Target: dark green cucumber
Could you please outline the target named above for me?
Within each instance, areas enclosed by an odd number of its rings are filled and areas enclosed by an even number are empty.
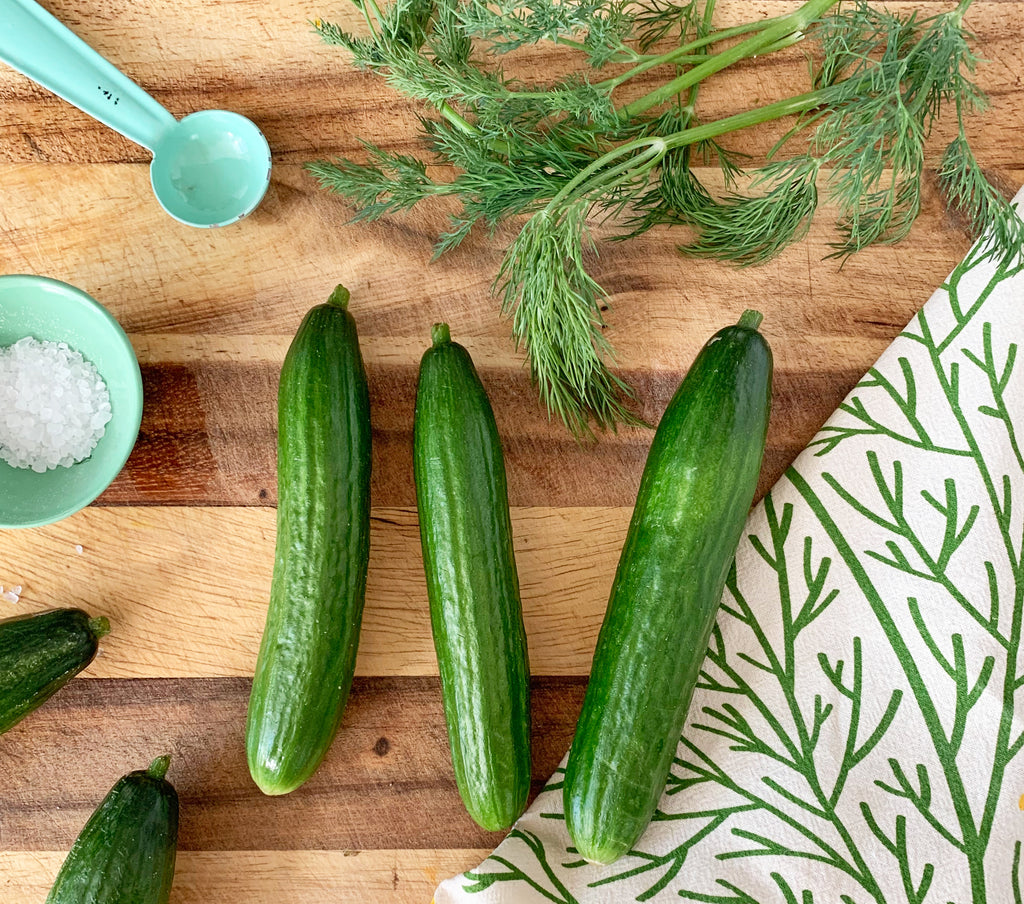
[[[414,470],[421,539],[433,633],[454,772],[459,792],[472,819],[489,831],[508,829],[523,811],[529,791],[531,766],[528,654],[515,561],[503,453],[492,409],[467,350],[451,340],[447,324],[433,327],[433,344],[421,360],[414,421]]]
[[[317,769],[336,734],[352,683],[364,602],[369,550],[371,443],[368,387],[354,319],[348,309],[349,292],[339,285],[328,302],[310,309],[296,333],[283,363],[278,396],[278,499],[276,549],[268,613],[249,703],[246,744],[250,773],[257,784],[267,795],[285,794],[297,788]]]
[[[756,488],[763,455],[771,398],[772,355],[758,328],[762,315],[748,310],[736,325],[719,330],[704,346],[666,409],[652,442],[597,643],[589,682],[566,768],[563,801],[568,830],[580,855],[591,862],[610,863],[631,849],[650,822],[665,785],[729,571]]]
[[[78,608],[63,608],[38,613],[17,616],[0,621],[0,733],[5,732],[48,699],[91,662],[98,650],[98,639],[110,631],[109,621],[104,617],[93,618]]]
[[[71,849],[46,900],[46,904],[168,904],[174,872],[180,805],[175,789],[165,777],[171,757],[165,756],[155,760],[148,770],[132,772],[120,778],[89,819]]]

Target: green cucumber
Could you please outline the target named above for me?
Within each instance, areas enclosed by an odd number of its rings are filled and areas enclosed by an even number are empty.
[[[93,618],[78,608],[63,608],[43,612],[16,616],[0,621],[0,733],[5,732],[47,700],[93,660],[98,648],[98,640],[109,632],[110,626],[106,617]]]
[[[531,766],[528,653],[515,564],[503,452],[492,409],[467,349],[451,341],[448,326],[440,323],[433,328],[433,346],[422,355],[414,417],[414,470],[421,540],[431,618],[454,774],[459,792],[471,817],[489,831],[508,829],[524,810],[529,791]]]
[[[268,613],[257,662],[247,717],[246,745],[250,774],[266,795],[286,794],[304,783],[323,760],[338,729],[353,679],[364,602],[369,551],[371,444],[368,386],[354,320],[348,309],[349,292],[339,285],[327,302],[308,311],[290,346],[283,363],[278,394],[278,500],[276,547]]]
[[[763,454],[771,400],[772,355],[758,328],[762,315],[748,310],[736,325],[719,330],[704,346],[666,409],[652,442],[597,643],[589,681],[566,768],[563,789],[563,802],[568,831],[580,855],[588,861],[607,864],[629,851],[648,826],[666,782],[727,578],[756,489]]]
[[[86,823],[65,860],[46,900],[46,904],[168,904],[174,872],[180,805],[175,789],[165,777],[171,757],[163,756],[154,761],[148,770],[131,772],[119,779]]]

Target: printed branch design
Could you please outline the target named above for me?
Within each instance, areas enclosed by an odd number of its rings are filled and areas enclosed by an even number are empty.
[[[989,612],[967,598],[949,575],[951,559],[963,545],[980,516],[980,505],[961,512],[957,480],[945,478],[943,499],[922,491],[922,497],[946,522],[939,549],[928,549],[905,506],[903,464],[896,458],[887,475],[876,452],[867,452],[868,466],[884,508],[875,511],[827,473],[823,482],[854,510],[894,537],[885,543],[886,552],[852,549],[819,495],[802,476],[794,472],[790,478],[818,518],[861,587],[901,665],[927,727],[958,822],[955,830],[945,825],[932,811],[932,778],[924,764],[917,764],[914,784],[896,758],[888,760],[895,782],[875,780],[880,789],[909,801],[943,840],[967,859],[974,904],[987,901],[987,880],[984,864],[1007,766],[1024,746],[1024,734],[1011,737],[1016,694],[1022,685],[1020,657],[1024,608],[1024,532],[1013,524],[1012,476],[992,474],[970,414],[962,407],[961,362],[943,360],[983,302],[1008,273],[1000,269],[968,309],[960,305],[959,285],[970,266],[970,257],[945,284],[955,322],[944,337],[935,336],[925,310],[917,314],[916,329],[903,335],[920,344],[960,430],[965,449],[982,484],[995,517],[1013,584],[1011,612],[1003,611],[994,560],[983,561],[989,584]],[[906,598],[911,620],[930,654],[954,686],[952,725],[945,731],[936,701],[941,689],[927,686],[886,602],[868,574],[863,556],[940,587],[999,645],[1001,656],[986,655],[972,674],[968,666],[963,633],[950,633],[948,643],[940,641],[927,623],[917,597]],[[984,804],[972,807],[957,760],[965,739],[971,710],[999,675],[1002,679],[1000,717]],[[977,413],[1000,422],[1017,468],[1017,486],[1024,475],[1024,462],[1006,396],[1016,360],[1016,345],[1010,343],[1001,362],[997,360],[990,323],[982,324],[980,352],[958,349],[964,360],[980,369],[987,379],[992,402],[977,407]],[[883,828],[866,802],[861,811],[873,834],[898,861],[908,902],[920,904],[932,883],[935,866],[927,862],[916,879],[910,867],[905,816],[898,817],[894,829]],[[904,392],[894,394],[891,385],[875,379],[869,386],[882,390],[906,413],[915,407],[914,382],[906,375]],[[874,421],[862,399],[859,407],[846,412]],[[923,437],[918,431],[904,444],[921,450]],[[836,434],[826,453],[851,434]],[[904,375],[912,372],[905,358],[900,360]],[[938,455],[951,453],[937,446],[927,451]],[[1016,865],[1012,883],[1019,898]]]
[[[716,782],[803,836],[811,846],[797,851],[770,836],[734,826],[732,834],[751,843],[750,847],[719,855],[719,860],[758,856],[805,859],[828,865],[853,879],[874,901],[885,901],[883,893],[848,827],[840,816],[839,805],[848,776],[877,745],[894,720],[903,694],[894,691],[878,724],[866,729],[862,724],[862,657],[859,637],[855,639],[849,683],[843,683],[844,661],[832,665],[824,653],[818,654],[817,665],[838,693],[851,701],[844,756],[830,787],[821,774],[815,757],[824,729],[836,706],[817,694],[807,712],[798,694],[799,674],[807,660],[797,653],[798,637],[836,601],[838,588],[828,589],[830,558],[815,559],[812,537],[806,535],[798,545],[792,542],[793,506],[786,503],[779,512],[770,494],[763,501],[768,528],[767,542],[753,534],[747,540],[775,575],[781,607],[782,644],[774,644],[739,585],[735,567],[729,576],[721,613],[738,621],[754,635],[757,656],[741,652],[730,656],[721,626],[714,628],[700,687],[722,694],[722,703],[702,708],[705,721],[694,722],[692,729],[728,739],[730,752],[756,754],[779,763],[800,779],[801,793],[770,776],[762,777],[764,791],[743,787],[691,740],[682,741],[693,756],[676,761],[693,781]],[[786,717],[775,712],[764,696],[764,683],[748,680],[741,667],[741,662],[771,676],[786,700]],[[803,578],[804,593],[799,595],[793,569],[793,546],[800,550],[798,573]],[[695,900],[718,900],[690,892],[680,893]],[[739,697],[736,704],[728,701],[730,694]],[[755,716],[769,731],[751,721]]]
[[[544,886],[524,869],[507,858],[493,853],[487,862],[497,864],[503,867],[502,871],[485,872],[478,870],[470,870],[463,875],[469,883],[462,888],[466,893],[477,893],[487,889],[497,882],[516,881],[525,883],[545,899],[556,904],[579,904],[578,899],[574,897],[557,876],[548,861],[543,841],[535,834],[520,828],[514,828],[509,834],[508,838],[522,841],[538,863],[550,885],[550,888]]]

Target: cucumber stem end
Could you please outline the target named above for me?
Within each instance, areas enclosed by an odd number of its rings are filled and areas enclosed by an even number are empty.
[[[151,777],[157,779],[162,779],[165,777],[169,767],[171,759],[170,755],[163,755],[154,760],[147,770],[147,774]]]
[[[743,312],[738,322],[739,326],[748,328],[754,330],[758,329],[763,319],[763,314],[757,310],[749,309]]]
[[[328,299],[328,304],[344,309],[348,308],[350,297],[350,292],[344,285],[338,284]]]
[[[431,337],[433,346],[436,347],[451,342],[450,329],[448,323],[435,323],[431,329]]]
[[[88,622],[88,630],[98,639],[105,636],[110,633],[111,628],[109,620],[106,617],[101,616],[90,618]]]

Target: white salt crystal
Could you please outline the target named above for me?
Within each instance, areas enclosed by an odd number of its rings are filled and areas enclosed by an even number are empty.
[[[40,473],[59,465],[67,467],[88,457],[104,433],[111,416],[109,393],[95,366],[64,342],[40,341],[27,336],[7,348],[0,348],[0,457],[14,467],[31,469]]]
[[[83,553],[83,546],[79,544],[76,544],[74,548],[75,548],[76,553],[80,555]]]

